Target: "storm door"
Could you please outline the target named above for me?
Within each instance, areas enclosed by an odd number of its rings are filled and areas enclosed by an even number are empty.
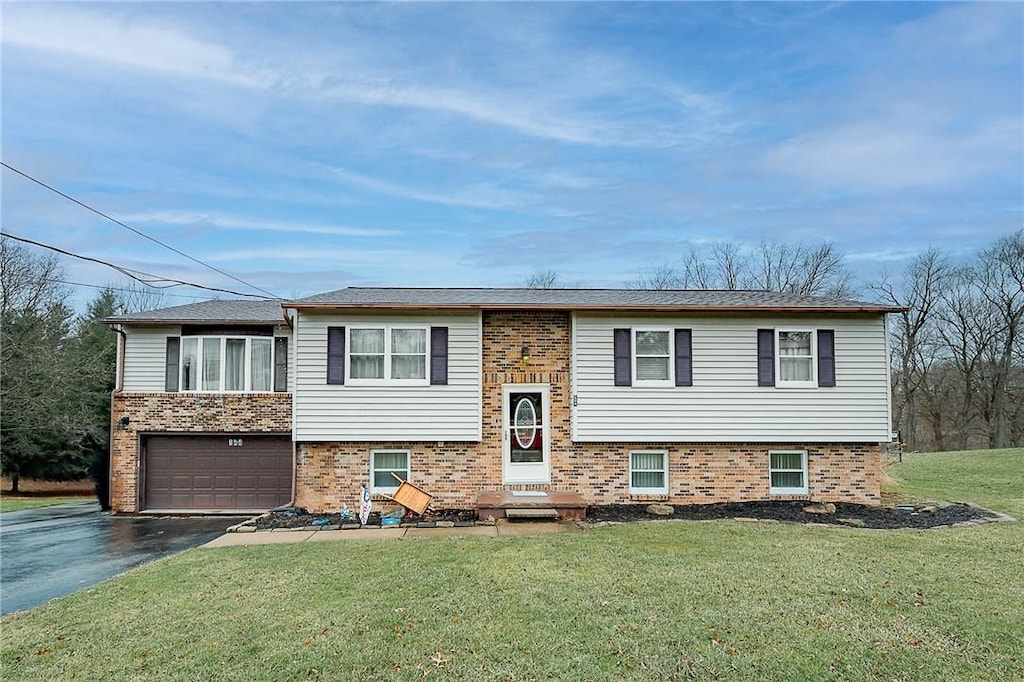
[[[548,384],[516,384],[503,386],[503,442],[504,480],[505,484],[524,483],[549,483],[549,402],[550,390]]]

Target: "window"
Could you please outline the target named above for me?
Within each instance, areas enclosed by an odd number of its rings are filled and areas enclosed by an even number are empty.
[[[427,365],[428,350],[427,327],[409,327],[387,326],[370,328],[358,327],[351,328],[348,359],[350,383],[357,384],[393,383],[411,385],[428,385]]]
[[[397,490],[399,483],[395,476],[405,480],[409,480],[409,452],[405,450],[376,450],[371,452],[371,493],[392,494]]]
[[[630,492],[634,494],[668,494],[667,451],[635,451],[630,453]]]
[[[668,386],[673,384],[672,377],[672,366],[671,335],[670,330],[634,329],[634,370],[633,374],[635,378],[634,385],[649,385]]]
[[[777,385],[794,387],[807,386],[816,386],[815,355],[815,334],[807,330],[778,330],[776,336],[777,351],[776,355],[777,366],[776,371],[778,378]]]
[[[202,336],[198,337],[182,337],[180,344],[180,391],[224,392],[273,391],[273,339],[269,337],[236,337]]]
[[[770,494],[777,495],[804,495],[808,493],[807,478],[807,451],[769,451],[770,465]]]

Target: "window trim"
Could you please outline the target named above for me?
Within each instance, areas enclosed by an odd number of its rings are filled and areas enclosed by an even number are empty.
[[[419,324],[360,324],[346,326],[347,342],[345,346],[345,356],[344,360],[346,383],[351,386],[430,386],[431,374],[431,335],[429,325]],[[392,367],[392,330],[415,330],[422,331],[425,337],[424,368],[424,379],[391,379]],[[351,360],[353,354],[352,331],[360,330],[384,330],[384,378],[358,378],[353,375]],[[402,356],[410,356],[413,354],[398,354]]]
[[[631,345],[630,354],[632,378],[631,387],[649,387],[654,388],[675,387],[675,367],[674,328],[669,326],[644,326],[631,328]],[[667,333],[668,341],[667,357],[668,361],[667,374],[666,379],[639,379],[637,372],[637,364],[638,352],[637,333],[658,332]],[[651,355],[645,355],[641,357],[662,357]]]
[[[378,454],[404,454],[406,458],[406,465],[404,469],[380,469],[380,471],[393,472],[405,472],[405,480],[411,479],[411,451],[407,449],[395,448],[379,448],[370,450],[369,490],[371,494],[387,495],[391,495],[395,493],[400,485],[395,481],[395,486],[376,486],[374,482],[378,470],[376,466],[376,458]]]
[[[808,454],[807,450],[770,450],[768,453],[768,469],[769,495],[805,495],[809,494],[808,478]],[[799,487],[776,487],[772,485],[772,474],[777,472],[782,473],[792,473],[798,471],[802,474],[803,486]],[[801,469],[776,469],[772,467],[771,458],[773,454],[786,454],[788,455],[797,454],[801,455]]]
[[[189,393],[221,394],[274,393],[276,374],[274,340],[282,337],[272,336],[206,335],[178,336],[178,390],[174,392]],[[252,340],[264,340],[270,342],[270,388],[265,390],[252,389]],[[243,389],[226,390],[227,353],[228,340],[245,340],[243,355]],[[219,343],[219,371],[217,389],[203,389],[203,349],[206,339],[217,339]],[[196,340],[196,388],[184,388],[186,367],[184,361],[186,341]]]
[[[628,473],[629,479],[629,493],[635,495],[667,495],[669,492],[669,481],[668,450],[649,449],[647,450],[633,450],[629,451]],[[636,454],[654,454],[661,455],[662,459],[662,467],[658,471],[662,472],[664,485],[656,488],[648,487],[633,487],[633,476],[634,472],[652,472],[657,470],[651,469],[634,469],[633,462],[633,456]]]
[[[776,327],[774,331],[774,350],[775,388],[818,388],[817,328],[798,328],[790,327],[780,328]],[[786,380],[782,378],[781,365],[783,356],[781,352],[781,333],[808,333],[810,341],[811,376],[809,380]]]

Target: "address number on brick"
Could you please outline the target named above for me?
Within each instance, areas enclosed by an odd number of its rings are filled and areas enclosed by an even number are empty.
[[[228,438],[228,445],[232,447],[241,447],[243,444],[243,438]]]

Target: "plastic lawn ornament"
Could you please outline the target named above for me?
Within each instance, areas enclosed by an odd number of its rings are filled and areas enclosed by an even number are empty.
[[[366,485],[361,485],[362,491],[359,515],[360,525],[366,525],[372,506],[369,492]]]

